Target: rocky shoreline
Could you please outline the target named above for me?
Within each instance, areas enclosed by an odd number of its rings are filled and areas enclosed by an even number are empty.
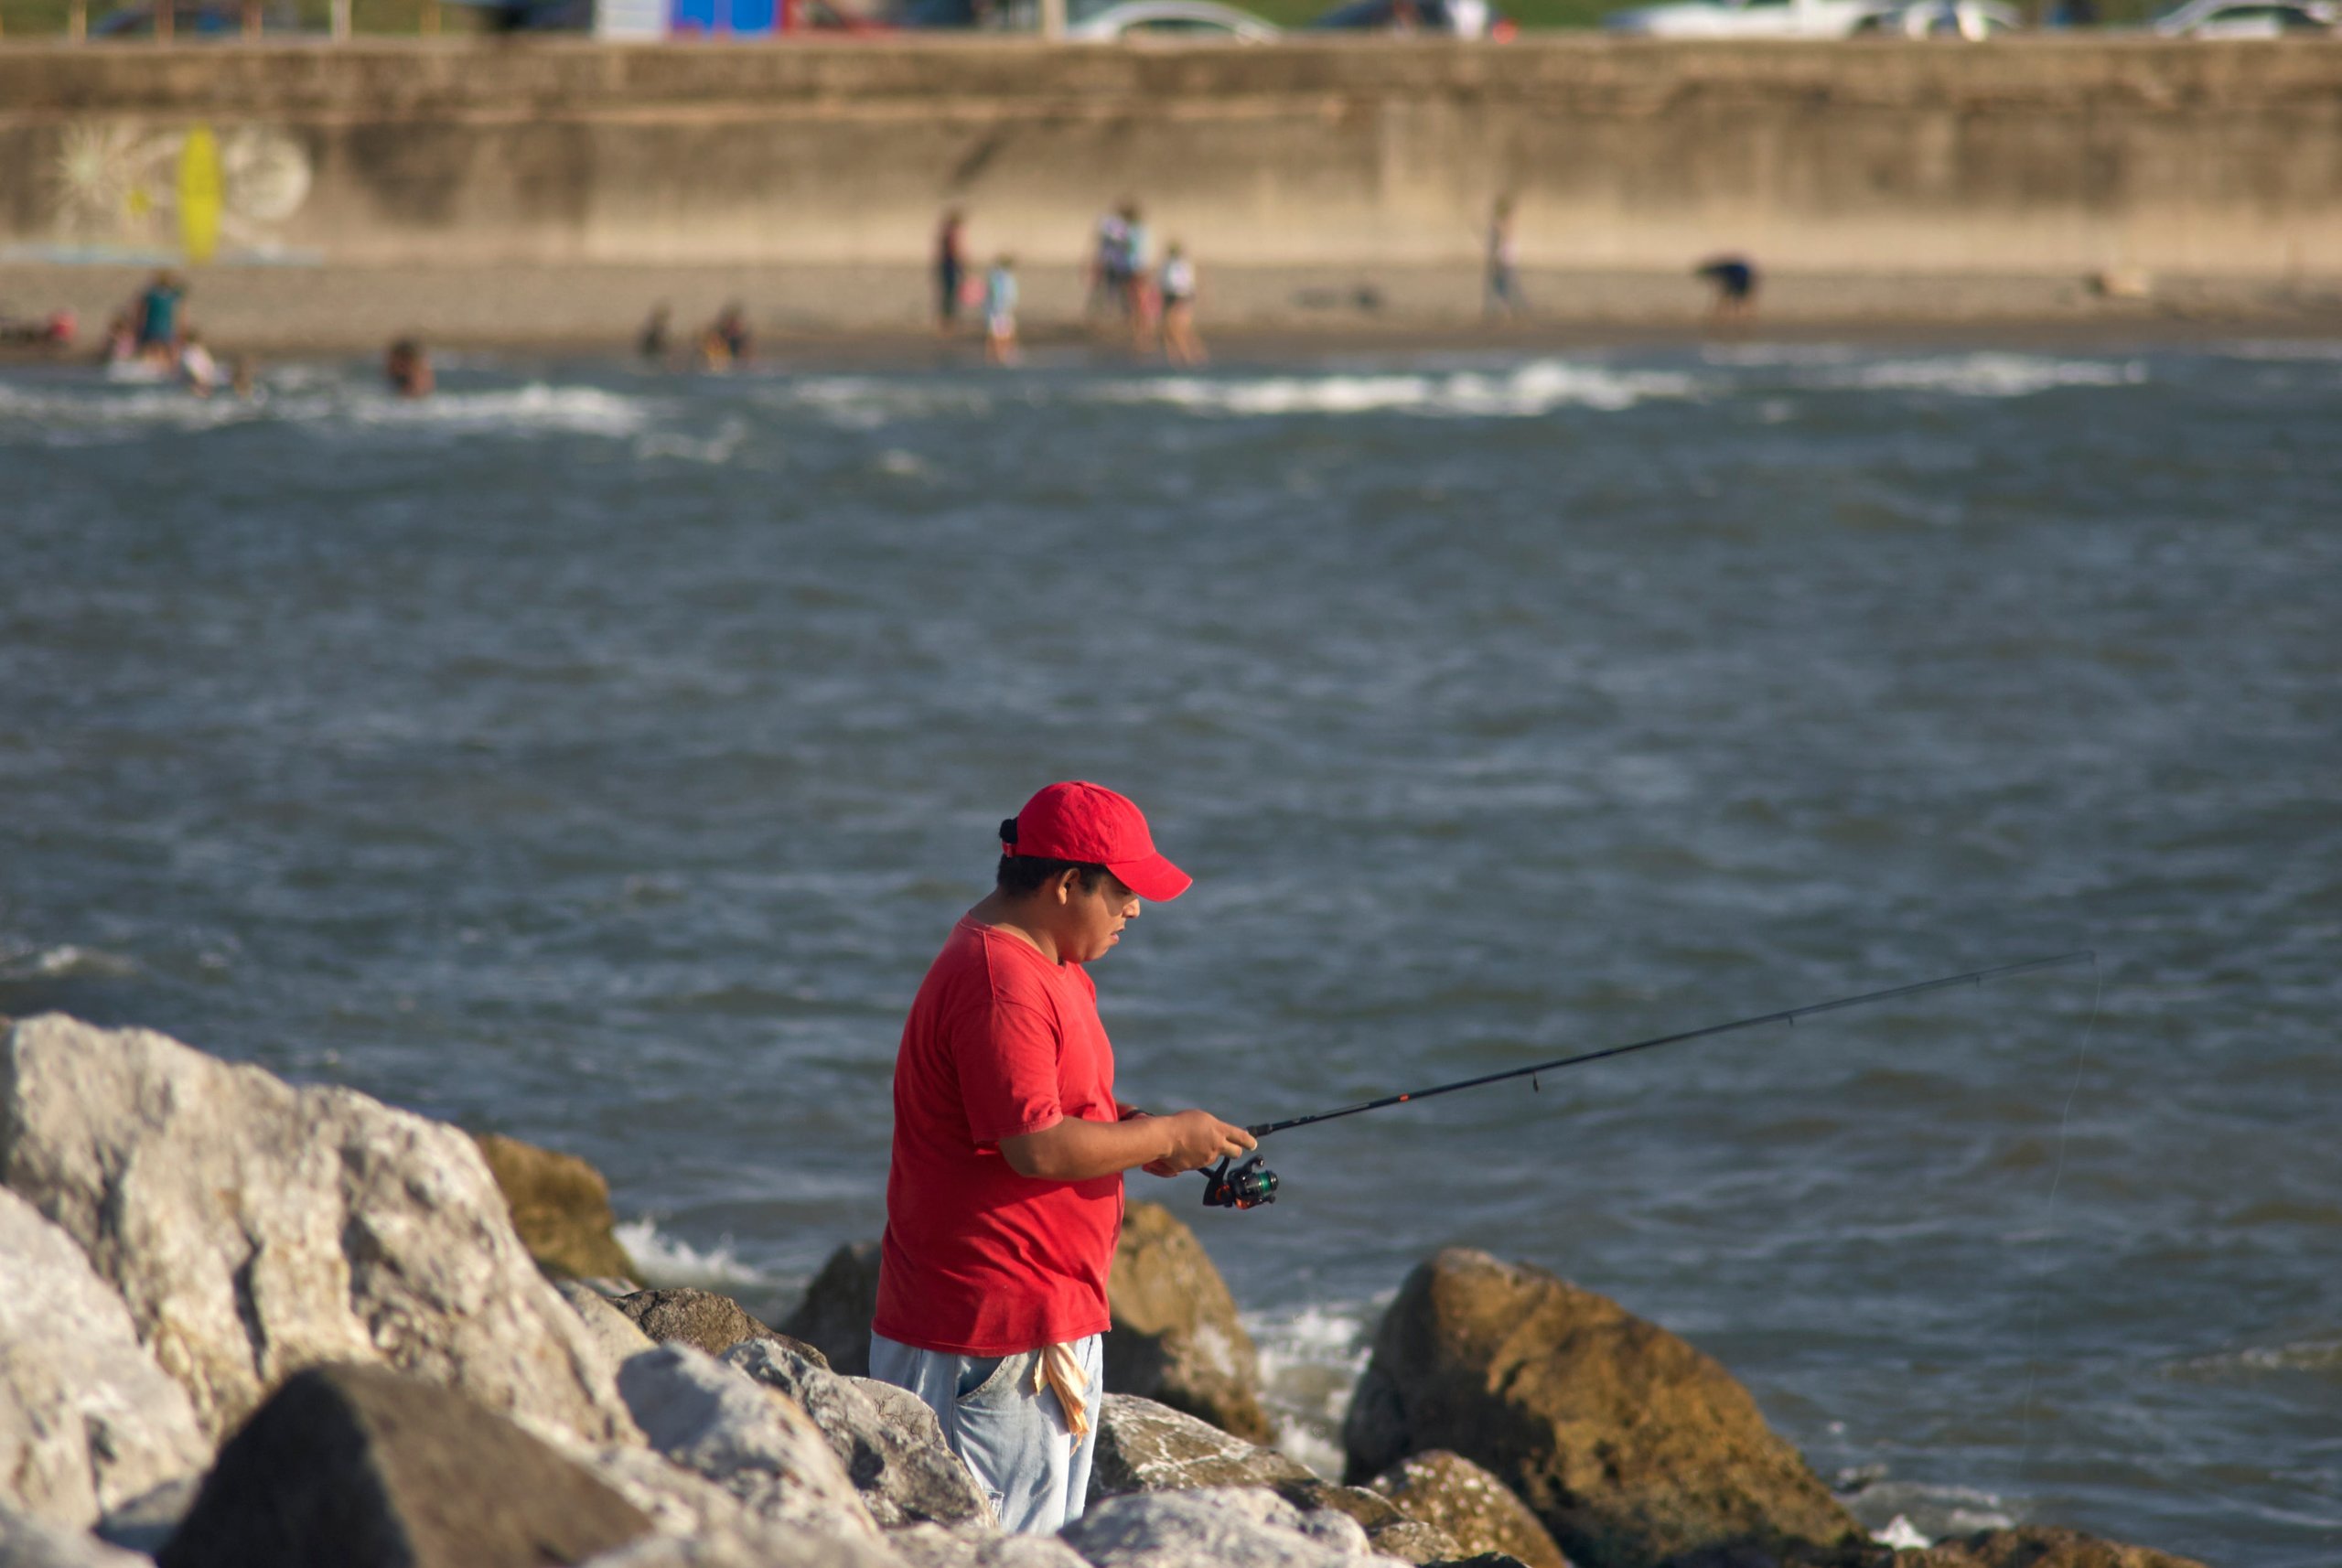
[[[1090,1511],[1055,1538],[1007,1537],[923,1405],[863,1372],[876,1249],[842,1246],[779,1330],[711,1292],[642,1288],[613,1237],[607,1187],[583,1161],[436,1123],[338,1087],[297,1088],[142,1029],[104,1030],[55,1014],[6,1026],[0,1062],[0,1568],[263,1568],[328,1563],[359,1568],[1368,1568],[1370,1562],[1563,1568],[2197,1568],[2177,1557],[2036,1526],[1898,1551],[1871,1541],[1720,1364],[1660,1327],[1539,1269],[1454,1249],[1414,1270],[1381,1323],[1345,1428],[1346,1476],[1331,1480],[1268,1445],[1255,1359],[1228,1292],[1193,1233],[1157,1206],[1133,1205],[1114,1270],[1115,1316]]]

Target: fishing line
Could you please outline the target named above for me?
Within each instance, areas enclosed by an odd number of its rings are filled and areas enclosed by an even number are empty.
[[[1381,1097],[1332,1110],[1246,1127],[1255,1140],[1284,1131],[1528,1076],[1535,1086],[1539,1075],[1660,1047],[1775,1024],[1794,1024],[1801,1017],[1920,994],[1961,984],[1975,984],[2086,961],[2097,972],[2095,950],[2081,950],[2047,957],[2016,961],[1751,1016]],[[1273,1202],[1279,1184],[1257,1152],[1231,1170],[1230,1155],[1204,1173],[1207,1182],[1204,1206],[1246,1209]]]
[[[2061,1112],[2051,1187],[2045,1203],[2044,1228],[2054,1240],[2056,1204],[2067,1159],[2070,1114],[2084,1076],[2088,1050],[2104,992],[2102,972],[2093,951],[2090,961],[2094,987],[2090,1010],[2078,1049],[2075,1074]],[[2048,1281],[2046,1276],[2035,1283],[2027,1351],[2027,1386],[2020,1420],[2019,1476],[2029,1479],[2032,1468],[2031,1432],[2038,1377],[2042,1322]]]

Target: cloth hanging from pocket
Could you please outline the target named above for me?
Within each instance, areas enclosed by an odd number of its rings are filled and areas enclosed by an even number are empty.
[[[1051,1344],[1044,1347],[1037,1359],[1033,1379],[1033,1391],[1038,1395],[1045,1388],[1055,1391],[1064,1410],[1069,1431],[1074,1439],[1079,1440],[1090,1432],[1088,1411],[1088,1380],[1071,1344]]]

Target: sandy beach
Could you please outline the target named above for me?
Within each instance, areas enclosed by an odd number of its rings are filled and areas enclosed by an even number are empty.
[[[2149,279],[2145,296],[2111,297],[2083,277],[1787,274],[1764,278],[1754,321],[1724,328],[1709,321],[1706,288],[1686,274],[1524,271],[1524,315],[1491,322],[1484,314],[1474,268],[1212,268],[1206,260],[1199,324],[1220,353],[1278,354],[1289,349],[1549,348],[1692,341],[1722,330],[1778,338],[2072,344],[2201,340],[2229,336],[2342,337],[2342,280]],[[923,359],[937,346],[924,271],[910,266],[612,266],[394,269],[214,267],[191,272],[188,318],[223,351],[278,356],[371,351],[404,334],[446,348],[604,352],[630,347],[652,306],[670,306],[678,346],[727,302],[742,303],[761,345],[857,360]],[[99,345],[107,321],[142,288],[150,270],[135,266],[18,264],[0,267],[0,308],[22,317],[70,307],[80,319],[79,352]],[[1024,265],[1023,337],[1034,348],[1112,338],[1108,318],[1086,317],[1083,284],[1071,251]]]

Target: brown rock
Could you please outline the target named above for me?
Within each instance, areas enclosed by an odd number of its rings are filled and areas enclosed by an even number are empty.
[[[544,1149],[500,1134],[487,1133],[474,1136],[509,1207],[514,1229],[541,1269],[557,1278],[611,1278],[640,1283],[635,1265],[615,1236],[615,1220],[606,1180],[591,1164],[577,1156]]]
[[[876,1308],[881,1249],[876,1241],[840,1246],[810,1284],[803,1301],[781,1326],[781,1332],[817,1348],[840,1375],[867,1376],[869,1372],[869,1338]]]
[[[2145,1548],[2106,1541],[2070,1530],[2050,1527],[2027,1527],[1982,1532],[1957,1540],[1942,1541],[1926,1551],[1897,1552],[1893,1568],[2205,1568],[2200,1563]]]
[[[1497,1552],[1508,1553],[1533,1568],[1569,1568],[1565,1555],[1527,1505],[1488,1471],[1449,1450],[1434,1450],[1409,1456],[1368,1483],[1410,1517],[1448,1531],[1470,1552]]]
[[[636,1325],[648,1338],[658,1345],[679,1340],[718,1359],[735,1345],[751,1339],[768,1340],[812,1360],[825,1369],[832,1369],[819,1348],[771,1329],[730,1297],[702,1290],[682,1287],[642,1291],[611,1299],[609,1304]]]
[[[1255,1348],[1239,1322],[1233,1298],[1194,1233],[1159,1204],[1137,1203],[1128,1207],[1108,1284],[1113,1330],[1105,1340],[1104,1376],[1107,1390],[1144,1398],[1187,1412],[1251,1442],[1267,1444],[1274,1430],[1257,1395],[1260,1377]]]
[[[1409,1455],[1445,1447],[1484,1466],[1529,1504],[1571,1559],[1587,1568],[1635,1568],[1700,1549],[1745,1542],[1861,1541],[1859,1528],[1793,1449],[1768,1428],[1749,1395],[1720,1365],[1676,1337],[1542,1271],[1465,1250],[1448,1250],[1413,1271],[1383,1320],[1344,1428],[1350,1480],[1368,1478]]]
[[[598,1480],[521,1428],[459,1393],[377,1367],[342,1364],[312,1368],[289,1378],[223,1448],[192,1509],[159,1555],[160,1568],[297,1568],[329,1563],[339,1568],[524,1568],[578,1563],[648,1533],[650,1519]]]

